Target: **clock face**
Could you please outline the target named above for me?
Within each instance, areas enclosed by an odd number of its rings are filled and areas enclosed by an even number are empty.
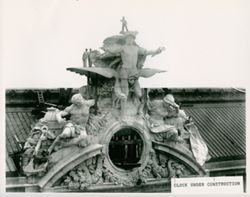
[[[109,143],[109,155],[110,159],[115,166],[125,170],[130,170],[136,167],[140,166],[139,160],[140,161],[143,149],[143,141],[137,131],[132,128],[123,128],[114,134],[111,139]]]

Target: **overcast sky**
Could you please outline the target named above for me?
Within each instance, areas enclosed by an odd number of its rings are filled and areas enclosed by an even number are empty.
[[[245,87],[249,83],[250,49],[250,1],[194,0],[136,0],[128,0],[124,1],[114,0],[101,1],[96,0],[6,0],[2,2],[1,17],[2,15],[1,34],[2,75],[2,79],[6,88],[45,88],[68,87],[79,87],[86,83],[85,77],[66,71],[66,67],[82,67],[81,56],[85,48],[97,49],[102,46],[102,42],[106,37],[117,34],[122,29],[120,20],[124,15],[128,22],[129,30],[138,30],[137,43],[147,49],[155,49],[160,46],[165,46],[166,50],[161,54],[152,58],[148,57],[145,67],[153,67],[169,71],[147,79],[139,79],[143,87],[240,87]]]

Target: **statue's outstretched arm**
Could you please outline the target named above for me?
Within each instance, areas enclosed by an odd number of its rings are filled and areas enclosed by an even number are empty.
[[[156,50],[148,50],[146,51],[146,55],[152,55],[152,57],[160,53],[165,50],[165,47],[160,47]]]

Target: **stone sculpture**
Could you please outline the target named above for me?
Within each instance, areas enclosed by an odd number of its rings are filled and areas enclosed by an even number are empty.
[[[99,184],[103,183],[102,173],[102,156],[97,156],[92,158],[87,160],[87,161],[82,163],[73,169],[69,172],[67,174],[64,179],[63,178],[61,185],[66,186],[71,190],[76,190],[78,189],[82,191],[85,191],[88,186],[92,184]]]
[[[42,146],[43,142],[56,139],[55,138],[55,136],[53,132],[49,130],[48,126],[46,125],[47,123],[45,118],[39,120],[31,131],[30,136],[26,141],[24,145],[24,150],[22,162],[23,167],[23,171],[28,174],[29,173],[38,173],[45,172],[48,164],[48,157],[47,150],[45,150]]]
[[[64,127],[63,131],[56,139],[53,143],[48,150],[50,154],[59,140],[66,138],[74,138],[69,142],[66,143],[62,146],[68,146],[76,144],[78,144],[84,147],[88,144],[87,138],[86,125],[88,121],[89,117],[89,108],[95,104],[95,100],[85,100],[80,94],[76,94],[72,97],[71,102],[72,100],[72,105],[66,108],[62,111],[58,113],[57,113],[56,117],[58,122],[61,124],[65,124]],[[71,115],[70,120],[71,121],[66,122],[66,121],[63,117],[67,115]]]
[[[128,83],[128,79],[132,79],[131,78],[135,80],[134,85],[135,96],[141,97],[141,91],[138,80],[139,75],[138,66],[138,56],[140,55],[144,56],[151,55],[153,56],[162,52],[164,49],[163,47],[159,47],[157,50],[151,51],[144,49],[140,47],[135,43],[135,39],[137,34],[137,32],[133,31],[128,31],[118,38],[117,37],[117,36],[110,37],[104,40],[104,45],[102,49],[106,52],[120,56],[122,61],[118,68],[117,67],[118,77],[117,81],[120,81],[120,85],[117,85],[117,88],[120,88],[122,96],[126,98],[127,97],[129,92]]]
[[[144,63],[148,55],[154,56],[162,52],[165,48],[161,47],[155,50],[146,50],[135,43],[137,31],[128,31],[126,20],[123,16],[121,34],[108,37],[103,41],[102,52],[95,50],[84,51],[83,58],[83,67],[66,69],[88,77],[88,86],[81,87],[78,92],[71,97],[72,104],[61,111],[54,108],[49,108],[44,117],[32,130],[24,148],[23,161],[24,172],[28,177],[29,183],[38,184],[42,189],[57,187],[62,187],[70,191],[86,191],[93,185],[105,187],[110,186],[114,187],[132,186],[146,184],[151,181],[155,181],[185,176],[192,173],[198,176],[202,176],[206,173],[201,167],[207,158],[207,148],[198,131],[191,120],[179,106],[172,94],[167,94],[159,99],[150,98],[146,90],[140,89],[139,78],[144,77],[146,78],[165,71],[149,68],[144,68]],[[124,148],[124,155],[117,151],[120,147]],[[127,161],[128,154],[132,158]],[[71,116],[67,121],[66,116]],[[90,65],[87,67],[87,60]],[[158,152],[157,147],[160,147]]]
[[[172,117],[174,112],[178,114],[179,106],[174,102],[174,98],[171,94],[167,94],[162,100],[148,101],[149,115],[148,120],[151,131],[155,134],[155,138],[159,140],[160,141],[172,141],[170,140],[177,141],[182,141],[182,138],[179,137],[177,128],[175,125],[176,122],[173,122],[173,124],[169,124],[166,117]]]
[[[104,40],[104,45],[102,48],[106,53],[106,55],[109,54],[120,57],[116,58],[111,64],[111,66],[118,62],[119,62],[116,68],[117,74],[115,84],[115,92],[117,97],[121,99],[121,115],[123,116],[125,109],[125,103],[129,96],[130,90],[134,92],[135,97],[141,98],[142,94],[138,79],[141,73],[141,69],[144,61],[145,61],[147,55],[151,55],[154,56],[160,53],[164,50],[164,47],[160,47],[156,50],[152,50],[152,51],[144,49],[139,46],[135,43],[135,40],[137,33],[136,31],[126,31],[120,36],[113,36],[108,38]],[[142,56],[141,59],[138,57]],[[121,58],[121,61],[118,59]]]

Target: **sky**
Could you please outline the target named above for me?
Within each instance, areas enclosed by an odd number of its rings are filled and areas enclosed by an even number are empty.
[[[118,34],[121,29],[120,19],[125,15],[129,30],[138,30],[137,43],[147,49],[156,49],[160,46],[166,47],[165,51],[157,56],[148,58],[145,67],[149,67],[161,69],[168,72],[158,74],[151,78],[146,79],[140,78],[141,87],[245,87],[250,82],[248,78],[250,59],[250,8],[250,1],[196,0],[150,0],[146,1],[138,0],[128,0],[124,1],[116,0],[109,0],[105,1],[95,0],[88,1],[84,0],[3,0],[1,8],[1,57],[2,82],[5,88],[40,88],[79,87],[86,84],[86,78],[66,70],[67,67],[82,67],[81,57],[85,48],[100,49],[102,42],[106,37]]]

